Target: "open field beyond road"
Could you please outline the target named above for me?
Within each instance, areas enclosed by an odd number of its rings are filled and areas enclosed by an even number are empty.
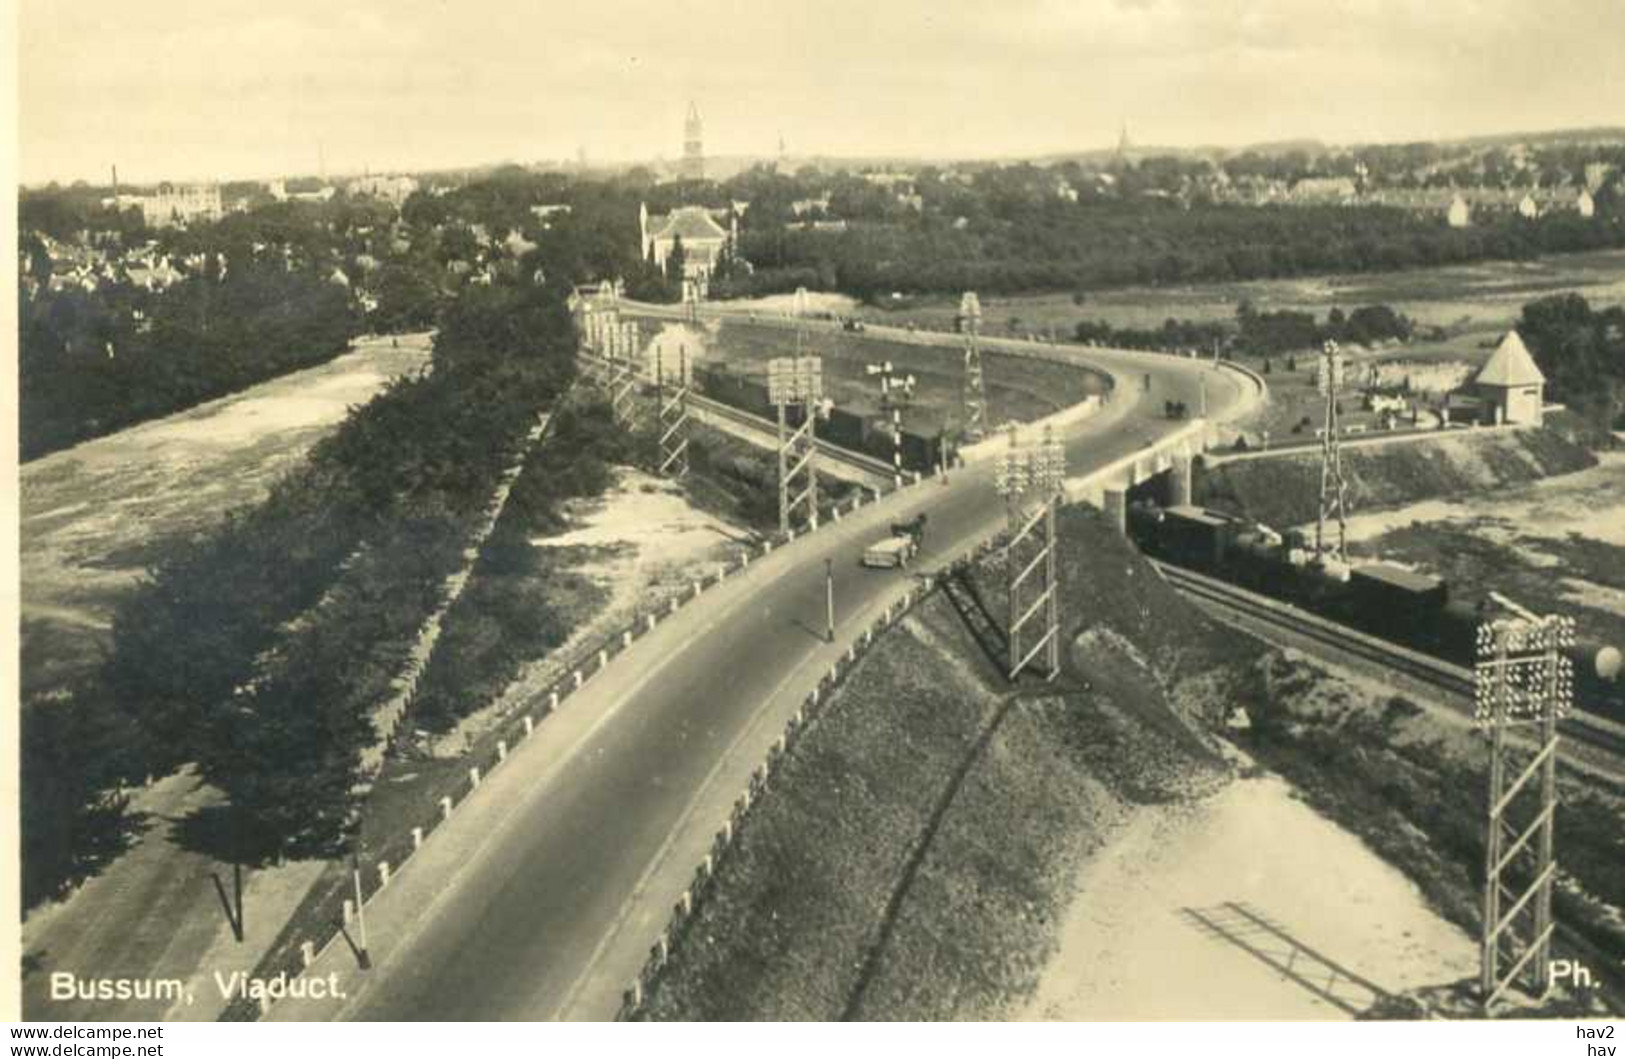
[[[241,392],[34,460],[21,468],[21,564],[24,691],[52,686],[95,658],[105,638],[114,601],[171,541],[209,526],[231,510],[260,500],[278,476],[289,470],[356,405],[367,401],[390,380],[427,364],[429,335],[400,336],[398,348],[390,338],[362,339],[352,351],[325,364],[257,385]]]
[[[1401,271],[1239,282],[1135,287],[1085,292],[1080,305],[1069,292],[982,300],[985,333],[1007,334],[1013,317],[1020,333],[1068,335],[1081,319],[1102,320],[1118,328],[1158,328],[1169,317],[1194,320],[1233,320],[1238,302],[1248,299],[1261,311],[1298,310],[1324,317],[1334,305],[1344,308],[1387,303],[1424,326],[1438,326],[1457,331],[1494,331],[1509,325],[1526,301],[1565,291],[1579,292],[1596,307],[1625,302],[1625,249],[1546,257],[1528,262],[1505,261]],[[957,299],[910,300],[897,310],[858,308],[861,318],[898,325],[914,320],[923,326],[950,327],[957,312]]]

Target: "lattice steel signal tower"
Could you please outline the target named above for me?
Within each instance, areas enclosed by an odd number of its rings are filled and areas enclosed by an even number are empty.
[[[631,321],[617,323],[609,328],[607,350],[609,385],[612,412],[616,422],[629,431],[637,429],[641,419],[641,409],[638,399],[640,384],[640,367],[634,358],[639,339],[637,324]]]
[[[1010,434],[1011,447],[995,465],[995,486],[1006,499],[1010,531],[1005,556],[1009,610],[1009,678],[1012,682],[1042,653],[1046,680],[1052,680],[1060,671],[1059,599],[1056,566],[1056,510],[1065,476],[1065,452],[1046,427],[1042,442],[1019,444],[1014,427]]]
[[[967,338],[964,363],[964,385],[965,437],[972,442],[984,439],[988,429],[985,388],[979,344],[979,331],[981,312],[978,295],[974,292],[964,292],[961,303],[960,316]]]
[[[812,529],[818,526],[818,501],[815,422],[819,414],[826,414],[829,406],[823,397],[820,356],[773,358],[769,363],[769,400],[777,408],[779,505],[780,532],[789,533],[793,513],[805,507],[807,523]],[[803,420],[794,430],[790,430],[788,410],[792,405],[803,410]]]
[[[688,401],[691,385],[691,376],[686,351],[679,345],[675,374],[665,371],[664,356],[657,342],[650,348],[650,359],[656,388],[657,426],[657,467],[660,474],[676,479],[684,478],[689,470],[689,418]]]
[[[1544,996],[1551,986],[1552,895],[1556,872],[1554,844],[1557,789],[1558,721],[1573,702],[1572,664],[1565,652],[1574,644],[1574,623],[1569,617],[1539,617],[1516,607],[1517,616],[1480,625],[1477,640],[1475,720],[1491,740],[1481,946],[1481,999],[1486,1012],[1513,987],[1522,983],[1534,997]],[[1508,747],[1508,732],[1515,728],[1530,729],[1537,746],[1532,757]]]
[[[1337,560],[1346,560],[1347,484],[1342,471],[1340,449],[1339,398],[1345,375],[1344,358],[1336,342],[1329,341],[1324,344],[1317,366],[1317,388],[1325,400],[1322,439],[1321,481],[1315,540],[1316,556],[1325,557],[1328,553]],[[1326,522],[1336,520],[1337,536],[1335,546],[1329,547],[1326,541]]]

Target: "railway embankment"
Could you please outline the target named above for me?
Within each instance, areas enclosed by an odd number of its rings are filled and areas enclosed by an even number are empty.
[[[1185,602],[1087,507],[1062,512],[1060,565],[1066,650],[1057,679],[1010,685],[1002,678],[1003,572],[995,558],[939,589],[884,635],[788,753],[701,890],[637,1016],[652,1019],[892,1019],[1212,1017],[1243,1011],[1260,1018],[1344,1018],[1450,1009],[1473,968],[1480,801],[1471,739],[1460,725],[1448,730],[1391,691],[1317,668],[1215,623]],[[1611,915],[1610,836],[1619,834],[1618,807],[1589,789],[1567,791],[1569,858],[1561,907],[1572,922]],[[1261,921],[1298,954],[1357,977],[1359,989],[1313,990],[1245,942]]]
[[[1364,676],[1325,666],[1298,654],[1273,653],[1256,663],[1247,711],[1251,724],[1237,742],[1263,765],[1289,779],[1307,803],[1354,834],[1413,881],[1433,909],[1466,932],[1477,933],[1484,858],[1483,835],[1489,754],[1486,741],[1467,723],[1424,705]],[[1560,770],[1555,843],[1559,872],[1553,912],[1559,927],[1557,956],[1584,961],[1616,1005],[1625,986],[1616,970],[1625,954],[1625,835],[1625,801],[1616,785],[1602,784],[1584,774]],[[1440,1011],[1459,1010],[1476,983],[1461,981],[1416,991],[1413,998]],[[1596,1012],[1603,995],[1557,996],[1549,1014]]]
[[[1212,622],[1182,600],[1089,508],[1072,507],[1060,517],[1065,661],[1056,679],[1011,685],[1002,678],[1003,570],[995,558],[942,587],[882,637],[784,759],[705,887],[647,995],[640,1017],[659,1019],[1007,1018],[1172,1016],[1200,1012],[1212,979],[1238,983],[1228,997],[1261,1017],[1348,1017],[1351,1013],[1275,973],[1246,950],[1199,932],[1179,902],[1200,910],[1251,899],[1261,915],[1284,915],[1268,895],[1306,847],[1338,878],[1372,880],[1396,896],[1391,907],[1342,908],[1339,887],[1296,887],[1288,921],[1334,922],[1361,954],[1383,950],[1382,937],[1446,937],[1449,959],[1417,945],[1373,957],[1386,986],[1436,982],[1460,974],[1471,940],[1425,905],[1406,879],[1347,831],[1297,802],[1283,779],[1262,773],[1217,735],[1256,692],[1256,674],[1274,652]],[[1147,930],[1200,954],[1180,961],[1140,959]],[[1278,835],[1249,830],[1262,801],[1284,822]],[[1213,822],[1249,832],[1227,849],[1211,841]]]
[[[1024,682],[1013,689],[1000,674],[1001,569],[995,560],[968,573],[949,591],[938,591],[884,636],[778,768],[767,795],[747,818],[648,994],[643,1017],[668,1019],[975,1018],[1010,1013],[1032,992],[1070,904],[1073,869],[1139,806],[1193,799],[1223,784],[1230,773],[1205,723],[1223,710],[1213,693],[1246,669],[1221,632],[1185,605],[1090,511],[1076,507],[1063,518],[1068,650],[1064,670],[1053,682]]]
[[[1533,428],[1515,431],[1457,431],[1403,444],[1345,448],[1340,458],[1348,485],[1347,502],[1353,511],[1395,507],[1423,500],[1485,492],[1594,467],[1597,457],[1559,428]],[[1193,474],[1193,499],[1197,503],[1277,527],[1288,527],[1315,520],[1320,486],[1320,451],[1312,449],[1273,457],[1200,464]]]

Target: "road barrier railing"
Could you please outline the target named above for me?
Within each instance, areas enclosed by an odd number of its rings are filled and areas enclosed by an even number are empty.
[[[633,1020],[644,1012],[652,988],[669,964],[676,947],[697,919],[705,899],[711,892],[724,859],[737,847],[742,833],[776,773],[781,770],[799,742],[828,711],[838,691],[860,663],[882,641],[883,635],[939,590],[945,580],[1002,548],[1003,531],[984,539],[936,571],[928,580],[907,590],[862,631],[819,679],[756,769],[717,830],[710,847],[695,868],[693,877],[671,910],[666,927],[656,936],[642,967],[623,993],[616,1020]]]
[[[427,792],[419,821],[377,846],[367,847],[347,857],[351,875],[300,907],[283,933],[293,937],[279,940],[254,973],[265,980],[284,973],[292,980],[321,958],[331,946],[345,940],[353,922],[433,835],[548,717],[559,710],[614,659],[694,600],[778,549],[860,513],[862,509],[933,479],[912,470],[892,479],[890,486],[866,486],[847,503],[837,505],[815,526],[760,537],[746,545],[733,560],[648,609],[638,611],[627,625],[593,643],[572,650],[555,681],[487,732],[463,758],[464,770],[450,772]],[[812,696],[826,696],[884,630],[921,597],[911,592],[904,608],[866,631],[845,664],[838,664]],[[269,1010],[269,1002],[237,998],[220,1017],[233,1020],[257,1018]],[[794,737],[789,732],[774,755],[759,770],[758,795]],[[979,543],[949,565],[949,570],[997,548],[997,536]],[[407,694],[414,697],[425,666],[418,666],[407,676]],[[391,733],[411,711],[405,707],[389,720]],[[747,791],[744,812],[755,799]],[[668,949],[672,935],[669,928],[663,936]],[[691,887],[688,902],[691,915],[694,898]],[[935,591],[935,581],[924,592]]]
[[[600,639],[570,651],[558,677],[492,729],[461,759],[465,769],[452,772],[428,791],[418,822],[377,846],[368,846],[346,859],[351,865],[351,876],[316,897],[292,917],[293,938],[284,944],[280,942],[255,970],[255,977],[267,980],[284,972],[291,981],[323,956],[332,945],[344,941],[355,919],[388,885],[411,858],[497,768],[501,767],[550,715],[568,706],[569,700],[619,656],[689,604],[780,549],[853,516],[883,500],[932,480],[912,471],[890,488],[870,487],[834,509],[818,526],[760,537],[746,544],[714,573],[695,579],[657,604],[635,612],[629,623]],[[224,1020],[252,1020],[266,1013],[270,1004],[238,997],[221,1014]]]

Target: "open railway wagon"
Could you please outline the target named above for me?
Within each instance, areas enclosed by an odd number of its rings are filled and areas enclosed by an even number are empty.
[[[1489,601],[1454,598],[1445,580],[1394,564],[1380,561],[1345,563],[1316,556],[1298,531],[1282,534],[1224,513],[1188,505],[1166,508],[1144,501],[1129,505],[1128,530],[1138,546],[1149,555],[1300,607],[1353,628],[1464,667],[1473,666],[1478,625],[1499,613]],[[1625,721],[1625,676],[1621,672],[1621,650],[1585,637],[1584,632],[1571,653],[1574,665],[1576,701],[1584,710]]]

